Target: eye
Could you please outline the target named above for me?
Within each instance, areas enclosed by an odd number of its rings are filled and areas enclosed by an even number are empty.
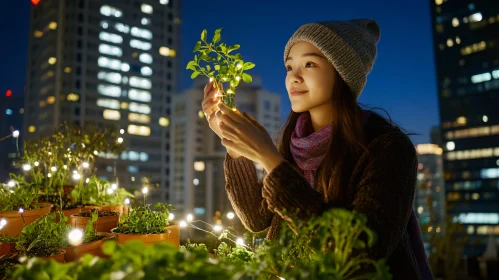
[[[288,72],[292,70],[291,66],[287,65],[288,66],[285,66],[286,71]]]
[[[305,65],[305,67],[313,67],[315,64],[312,62],[307,62]]]

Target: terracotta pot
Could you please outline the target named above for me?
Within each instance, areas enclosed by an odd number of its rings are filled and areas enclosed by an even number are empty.
[[[1,243],[0,246],[0,257],[6,255],[7,255],[14,252],[15,250],[15,243]]]
[[[51,256],[41,258],[47,260],[53,259],[54,260],[60,263],[64,263],[65,261],[65,255],[66,251],[62,249],[61,249],[59,254]]]
[[[98,231],[99,232],[110,232],[113,228],[117,227],[120,218],[117,214],[117,216],[112,216],[98,217],[97,221],[93,224],[94,229]],[[90,221],[91,217],[86,217],[78,216],[78,214],[74,214],[70,216],[69,223],[72,227],[84,230],[86,228],[86,224]]]
[[[0,212],[0,218],[6,218],[7,223],[4,229],[2,229],[2,232],[11,237],[16,236],[21,232],[24,227],[24,223],[28,225],[34,222],[38,218],[44,214],[50,213],[51,209],[54,205],[47,203],[39,203],[40,209],[32,210],[25,210],[22,216],[18,211]],[[24,217],[24,222],[22,221]]]
[[[85,254],[88,254],[100,257],[107,257],[102,250],[102,244],[106,241],[113,239],[115,237],[113,233],[97,233],[101,235],[106,235],[106,237],[100,240],[85,244],[64,248],[66,252],[65,257],[65,261],[68,262],[75,261],[73,260],[78,259]]]
[[[131,240],[139,240],[146,244],[150,244],[163,242],[167,242],[174,245],[178,248],[180,245],[180,229],[179,225],[166,226],[166,228],[171,231],[169,233],[151,234],[128,234],[116,233],[116,241],[119,243],[125,243]]]
[[[123,205],[111,206],[101,205],[97,206],[85,206],[83,211],[89,211],[92,209],[97,209],[100,211],[108,210],[111,211],[118,212],[120,213],[120,217],[124,212],[124,207]]]
[[[68,223],[67,221],[68,225],[70,220],[71,215],[77,214],[81,212],[82,212],[83,207],[82,209],[82,207],[78,207],[76,208],[64,210],[62,210],[63,214],[68,218]]]

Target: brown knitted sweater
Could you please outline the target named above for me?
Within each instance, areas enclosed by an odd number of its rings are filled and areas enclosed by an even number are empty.
[[[370,258],[386,258],[394,279],[422,279],[415,259],[409,250],[409,239],[405,231],[413,205],[417,170],[417,158],[415,149],[409,138],[397,128],[389,124],[379,116],[373,115],[367,124],[365,130],[370,155],[362,155],[353,170],[348,185],[346,185],[349,209],[364,213],[368,218],[368,226],[379,235],[377,241],[369,253]],[[286,160],[268,174],[259,182],[253,162],[243,157],[233,160],[227,153],[224,165],[227,193],[232,206],[246,228],[253,232],[268,230],[267,239],[273,239],[278,236],[282,219],[278,210],[287,209],[287,210],[300,209],[300,213],[306,212],[310,215],[319,215],[324,211],[336,206],[325,203],[323,194],[313,189],[299,171]],[[268,205],[267,209],[261,205]]]

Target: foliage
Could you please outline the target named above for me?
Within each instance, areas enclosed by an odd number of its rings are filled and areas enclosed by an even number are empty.
[[[235,247],[231,247],[224,242],[221,242],[218,248],[215,250],[215,254],[222,260],[229,262],[229,263],[246,264],[254,260],[254,253],[246,247],[238,245]]]
[[[207,255],[208,255],[208,249],[206,245],[202,243],[192,243],[188,242],[186,245],[182,245],[181,248],[181,250],[186,250],[196,254],[197,255],[202,255],[200,256]]]
[[[4,244],[11,243],[15,243],[18,239],[18,237],[13,237],[2,234],[0,234],[0,244],[6,243]]]
[[[86,186],[82,185],[78,185],[75,189],[70,192],[73,198],[83,204],[88,205],[102,205],[111,206],[122,205],[126,197],[132,198],[134,195],[127,191],[123,188],[118,187],[115,189],[111,188],[110,182],[106,180],[103,180],[96,176],[91,176]]]
[[[93,226],[93,222],[94,224],[96,222],[98,218],[98,214],[94,212],[92,212],[91,215],[91,219],[87,222],[84,234],[84,243],[89,243],[100,239],[100,238]]]
[[[240,53],[234,54],[230,53],[239,49],[240,45],[227,46],[226,43],[219,43],[221,39],[221,27],[215,31],[211,42],[207,42],[207,29],[203,30],[201,34],[201,40],[197,42],[193,51],[200,54],[194,56],[194,60],[188,62],[186,69],[193,71],[191,80],[202,74],[209,78],[214,79],[215,85],[222,93],[222,100],[229,108],[235,108],[234,99],[235,91],[241,79],[247,83],[252,82],[252,76],[243,72],[255,67],[254,63],[243,61],[242,57]],[[228,83],[228,88],[225,93],[223,89],[223,83]]]
[[[44,257],[54,255],[60,252],[58,251],[67,245],[67,234],[71,228],[71,226],[66,224],[67,219],[61,211],[45,214],[29,225],[23,228],[16,243],[16,250],[22,255]],[[59,217],[59,221],[55,220]]]
[[[151,209],[149,204],[131,209],[129,214],[124,214],[121,218],[118,227],[113,231],[117,233],[132,234],[148,234],[165,233],[169,231],[165,227],[169,225],[169,210],[173,210],[175,209],[171,204],[161,203],[157,202],[154,206],[155,211]]]
[[[16,186],[11,187],[7,184],[1,184],[0,189],[0,212],[16,211],[22,208],[26,210],[37,209],[39,208],[38,201],[38,196],[40,189],[40,185],[36,183],[27,183],[23,181],[22,184],[16,183]],[[10,175],[12,179],[18,178],[17,175],[11,174]]]

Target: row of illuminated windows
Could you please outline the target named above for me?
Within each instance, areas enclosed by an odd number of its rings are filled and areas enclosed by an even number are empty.
[[[495,135],[499,134],[499,125],[495,125],[491,126],[486,126],[471,128],[452,131],[450,131],[445,133],[445,138],[450,140],[453,139],[460,139],[464,138],[481,137],[486,136]],[[484,116],[482,119],[488,121],[488,117]]]
[[[464,199],[465,200],[496,200],[497,198],[497,194],[496,192],[492,192],[472,193],[465,193],[453,192],[449,192],[447,195],[447,201],[456,201]]]
[[[444,172],[444,176],[445,180],[460,180],[458,179],[467,180],[471,180],[472,178],[491,179],[495,179],[499,178],[499,168],[486,168],[474,171],[468,170],[464,170],[459,173],[457,172],[450,172],[448,171]],[[499,159],[498,162],[499,164]]]
[[[467,233],[471,235],[473,234],[482,235],[499,235],[499,225],[493,226],[476,226],[476,233],[475,230],[475,226],[470,225],[470,226],[467,227]]]
[[[499,214],[497,213],[460,213],[460,214],[456,216],[453,220],[459,222],[463,224],[499,224]]]
[[[150,123],[151,119],[148,113],[143,113],[143,111],[151,111],[149,106],[142,104],[121,102],[111,99],[97,99],[97,105],[101,107],[108,108],[104,110],[103,115],[104,119],[115,120],[121,120],[121,113],[117,110],[128,108],[132,111],[135,111],[139,113],[128,113],[128,119],[130,122],[145,123]],[[164,117],[160,117],[158,120],[159,125],[165,127],[169,126],[170,122],[168,118]],[[143,105],[143,107],[139,106]]]
[[[124,160],[130,160],[135,161],[139,160],[142,161],[146,161],[149,159],[149,155],[147,153],[143,152],[130,151],[126,151],[121,154],[121,159]]]
[[[494,79],[499,79],[499,70],[495,70],[491,72],[492,73],[488,72],[479,74],[471,76],[471,81],[473,84],[480,83],[484,82],[489,81],[493,78]]]
[[[445,156],[447,160],[465,160],[482,158],[495,157],[499,157],[499,146],[494,148],[475,149],[471,150],[465,150],[450,152],[446,153]]]

